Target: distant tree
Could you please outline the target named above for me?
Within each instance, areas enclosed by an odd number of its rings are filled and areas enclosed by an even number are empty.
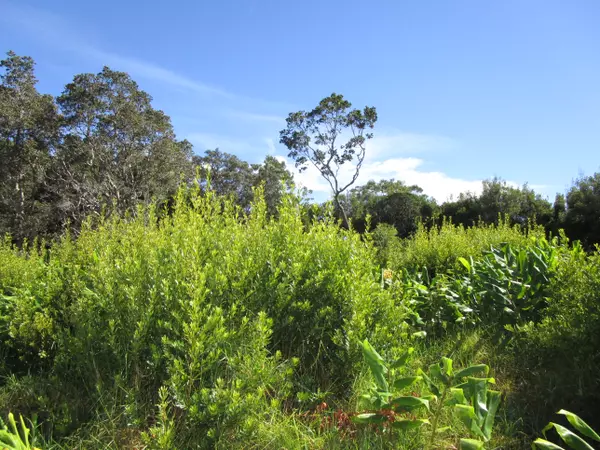
[[[37,80],[34,73],[34,62],[32,58],[18,56],[13,52],[8,52],[6,59],[0,61],[0,66],[4,71],[0,78],[0,234],[9,232],[18,243],[27,237],[32,237],[44,231],[47,225],[50,208],[46,177],[54,150],[58,140],[58,116],[55,104],[51,96],[40,94],[36,88]]]
[[[262,164],[253,164],[252,168],[254,172],[254,187],[261,185],[264,187],[264,195],[268,213],[271,216],[277,216],[277,211],[284,193],[292,190],[294,186],[293,175],[287,170],[285,162],[277,160],[274,156],[268,155]]]
[[[334,93],[322,100],[316,108],[309,112],[301,111],[290,113],[286,121],[288,126],[280,132],[280,140],[289,150],[288,156],[294,160],[297,168],[301,171],[305,170],[310,165],[314,166],[331,187],[335,204],[342,214],[344,224],[348,226],[348,216],[340,200],[340,195],[355,183],[365,158],[367,140],[374,136],[366,130],[373,128],[377,120],[377,115],[375,107],[365,107],[362,111],[357,109],[351,109],[351,103],[338,94]],[[339,172],[343,164],[354,162],[354,170],[350,180],[345,182],[340,179]]]
[[[545,225],[550,222],[552,215],[552,207],[550,203],[526,185],[519,187],[510,186],[507,182],[498,178],[483,181],[482,193],[478,195],[471,193],[461,194],[457,200],[444,203],[442,207],[442,214],[452,218],[454,222],[468,226],[472,225],[480,220],[486,223],[493,223],[497,222],[499,215],[509,217],[512,223],[526,225],[528,221],[534,219],[539,224]]]
[[[567,206],[564,225],[567,236],[572,239],[581,241],[586,248],[590,249],[596,244],[600,243],[600,173],[595,173],[594,175],[586,177],[582,177],[575,182],[568,192],[566,198]]]
[[[268,213],[276,216],[284,191],[293,189],[293,175],[287,170],[284,162],[279,161],[273,156],[267,156],[263,163],[250,164],[234,155],[216,150],[207,150],[203,156],[195,155],[192,162],[198,167],[201,187],[206,187],[208,178],[210,181],[210,187],[219,195],[232,197],[236,203],[244,209],[248,208],[253,198],[253,188],[263,185],[264,189],[264,195]]]
[[[106,66],[99,74],[77,74],[57,100],[64,117],[64,140],[56,155],[54,167],[54,186],[58,201],[59,220],[78,224],[87,214],[99,212],[104,205],[115,204],[119,212],[131,209],[140,202],[165,201],[175,193],[182,176],[191,177],[191,144],[186,141],[177,141],[169,117],[151,106],[152,97],[141,90],[128,74],[111,70]]]
[[[250,164],[234,155],[220,151],[218,148],[214,150],[206,150],[203,156],[193,156],[193,163],[198,167],[201,186],[205,188],[209,179],[210,181],[210,188],[219,195],[226,196],[232,196],[236,203],[243,208],[247,208],[252,200],[252,189],[254,177],[252,168]]]
[[[362,186],[356,187],[349,191],[347,196],[342,200],[352,220],[353,224],[358,231],[364,231],[367,214],[371,216],[371,224],[374,228],[379,224],[388,224],[394,226],[399,237],[406,237],[415,231],[418,221],[426,221],[432,217],[438,208],[435,200],[424,195],[422,189],[417,186],[407,186],[403,182],[390,179],[376,182],[372,180]]]

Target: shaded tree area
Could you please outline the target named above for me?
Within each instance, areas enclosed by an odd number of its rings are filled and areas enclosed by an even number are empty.
[[[269,154],[261,164],[251,164],[231,154],[216,149],[206,151],[203,157],[197,155],[192,158],[193,164],[198,167],[199,183],[205,189],[209,183],[211,189],[220,195],[231,197],[242,209],[247,210],[253,199],[253,190],[262,185],[269,215],[275,216],[284,192],[294,190],[293,176],[286,168],[285,162],[278,160]]]

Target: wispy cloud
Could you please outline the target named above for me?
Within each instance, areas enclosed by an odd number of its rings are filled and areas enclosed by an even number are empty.
[[[202,94],[214,95],[232,100],[236,95],[223,89],[209,85],[180,74],[151,62],[143,61],[133,57],[119,55],[102,50],[91,44],[66,21],[62,17],[47,11],[24,5],[16,5],[10,2],[0,1],[2,13],[0,16],[0,20],[7,25],[25,31],[31,36],[37,36],[39,40],[55,47],[78,54],[82,58],[94,60],[104,65],[110,65],[127,72],[137,77],[148,79]]]
[[[236,95],[225,90],[199,82],[185,76],[180,75],[170,70],[151,63],[139,60],[135,58],[125,57],[84,46],[77,49],[83,54],[87,56],[92,56],[99,61],[103,61],[104,64],[117,67],[121,70],[140,77],[169,84],[173,86],[196,92],[202,94],[207,94],[214,95],[230,99],[236,98]]]
[[[255,160],[257,155],[261,159],[268,154],[272,154],[275,148],[273,140],[269,138],[240,138],[211,133],[195,132],[187,135],[186,137],[194,146],[198,154],[202,154],[205,150],[218,148],[224,152],[230,153],[242,158]]]
[[[454,140],[450,138],[442,136],[413,133],[394,130],[389,130],[376,133],[372,140],[367,141],[368,149],[367,158],[371,161],[394,156],[428,152],[452,150],[458,148],[458,143]]]
[[[225,113],[230,117],[247,121],[252,122],[264,122],[281,126],[285,126],[285,119],[281,116],[266,114],[261,114],[235,110],[230,110]]]

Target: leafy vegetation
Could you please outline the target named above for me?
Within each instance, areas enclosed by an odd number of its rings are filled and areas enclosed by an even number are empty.
[[[579,179],[565,197],[558,194],[553,206],[526,186],[518,189],[498,179],[485,181],[482,195],[465,194],[440,206],[417,187],[388,179],[354,187],[377,116],[374,107],[356,111],[340,94],[325,98],[313,111],[292,113],[280,136],[299,168],[313,162],[331,184],[335,204],[311,205],[307,191],[297,191],[285,164],[271,156],[253,165],[219,149],[195,156],[188,142],[177,140],[168,116],[152,107],[151,98],[126,74],[106,68],[96,74],[78,74],[57,99],[37,92],[33,59],[8,53],[0,88],[0,159],[0,221],[0,323],[0,416],[9,418],[0,427],[0,441],[8,448],[140,448],[163,449],[222,448],[465,448],[558,448],[553,433],[572,448],[592,448],[600,422],[600,253],[597,248],[598,176]],[[337,179],[339,167],[355,162],[351,184]],[[554,422],[544,428],[558,409],[576,431]],[[353,128],[355,134],[341,146],[337,139]]]

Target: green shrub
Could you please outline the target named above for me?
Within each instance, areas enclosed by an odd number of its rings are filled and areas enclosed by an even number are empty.
[[[298,357],[293,376],[294,390],[332,390],[344,396],[361,351],[351,343],[358,333],[382,344],[406,329],[403,317],[389,292],[382,289],[374,261],[374,249],[357,234],[340,229],[332,218],[306,225],[297,198],[285,197],[278,219],[267,218],[265,203],[259,197],[246,216],[231,203],[212,194],[202,195],[196,190],[181,190],[171,215],[162,217],[151,207],[126,218],[112,217],[85,224],[76,240],[67,237],[43,252],[19,252],[6,244],[1,247],[0,350],[13,356],[4,362],[4,372],[37,378],[31,386],[53,385],[61,395],[42,413],[57,418],[66,407],[73,426],[102,412],[98,405],[123,405],[122,421],[141,427],[154,407],[160,386],[167,386],[174,404],[183,411],[177,418],[207,432],[215,441],[225,434],[251,432],[253,418],[277,408],[290,392],[289,375],[291,360]]]
[[[389,266],[394,270],[399,270],[405,268],[410,270],[426,267],[432,275],[453,268],[459,257],[479,256],[493,246],[497,246],[502,243],[507,243],[517,246],[527,245],[528,236],[544,237],[543,226],[533,226],[526,230],[516,225],[511,227],[508,217],[496,224],[479,224],[475,226],[466,228],[461,225],[455,225],[445,218],[439,226],[435,226],[427,229],[421,224],[414,235],[409,238],[394,243],[389,251]]]
[[[600,380],[598,376],[600,369],[600,252],[586,255],[578,244],[570,251],[561,253],[557,271],[549,287],[549,305],[540,324],[527,327],[517,336],[518,340],[511,349],[515,361],[512,376],[519,380],[520,388],[514,397],[522,411],[526,411],[526,425],[531,431],[541,428],[551,417],[552,413],[561,407],[577,412],[596,427],[600,427]]]

